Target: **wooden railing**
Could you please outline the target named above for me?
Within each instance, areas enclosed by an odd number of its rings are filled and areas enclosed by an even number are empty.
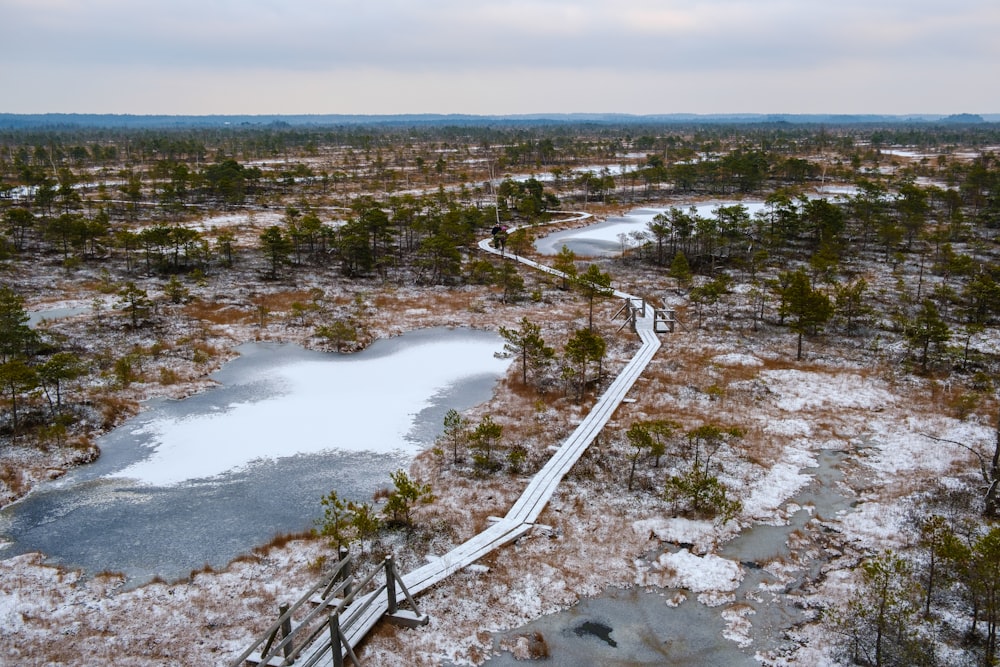
[[[312,667],[328,659],[336,667],[342,667],[345,653],[354,665],[360,665],[354,653],[350,639],[351,627],[384,593],[387,618],[398,624],[410,626],[427,624],[427,617],[419,613],[416,603],[396,571],[391,555],[383,561],[383,569],[376,568],[360,582],[355,582],[353,574],[353,559],[346,549],[341,549],[337,566],[292,605],[281,604],[277,621],[234,661],[233,667],[244,667],[248,665],[286,666],[295,664],[304,667]],[[369,588],[377,576],[384,572],[384,581],[374,586],[374,590],[359,598],[359,593]],[[399,609],[398,591],[402,592],[412,610]],[[294,615],[303,608],[310,609],[303,617],[296,620]]]

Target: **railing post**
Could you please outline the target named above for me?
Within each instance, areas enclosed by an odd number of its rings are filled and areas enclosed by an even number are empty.
[[[396,595],[396,584],[393,559],[391,555],[385,558],[385,571],[386,581],[387,603],[387,613],[391,615],[398,611],[398,605]]]
[[[352,575],[350,562],[346,562],[341,568],[339,578],[346,582],[343,592],[343,598],[347,599],[351,593],[351,588]],[[338,554],[340,562],[344,562],[349,556],[349,547],[341,545]]]
[[[288,614],[289,609],[289,605],[286,603],[279,606],[280,616],[284,617],[281,624],[282,640],[288,638],[292,632],[291,618]],[[291,664],[290,660],[293,650],[292,643],[289,639],[283,646],[283,652],[285,659],[285,664]]]
[[[344,667],[342,643],[340,637],[340,631],[339,614],[334,613],[330,615],[329,620],[330,638],[333,657],[333,667]]]

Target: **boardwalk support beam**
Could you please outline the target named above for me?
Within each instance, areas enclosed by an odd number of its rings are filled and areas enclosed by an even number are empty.
[[[407,627],[417,627],[425,625],[429,622],[429,616],[420,613],[415,601],[410,594],[403,581],[396,572],[392,556],[387,556],[385,560],[385,567],[387,602],[386,618],[392,624]],[[403,593],[412,610],[399,610],[396,589],[397,584]]]
[[[287,603],[281,605],[279,609],[283,618],[281,629],[284,646],[283,651],[286,664],[291,664],[291,660],[293,652],[292,641],[292,629],[291,616],[289,613],[289,606]]]
[[[340,623],[339,614],[335,613],[330,615],[329,619],[330,639],[334,667],[344,667],[344,653],[346,650],[347,656],[355,667],[360,667],[360,663],[349,642],[341,630]]]
[[[624,304],[610,319],[615,320],[620,315],[625,312],[626,320],[619,328],[616,333],[619,332],[627,326],[631,325],[632,331],[636,333],[636,324],[637,318],[646,318],[646,303],[644,299],[627,295],[624,300]]]

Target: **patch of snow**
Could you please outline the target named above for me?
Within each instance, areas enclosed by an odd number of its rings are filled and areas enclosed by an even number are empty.
[[[737,589],[744,576],[743,568],[737,562],[711,554],[697,556],[684,548],[675,553],[665,553],[657,559],[656,564],[659,568],[669,573],[667,578],[669,586],[684,588],[696,593],[713,592],[731,592]]]
[[[756,613],[752,607],[740,605],[728,608],[722,611],[720,615],[727,623],[726,629],[723,633],[723,636],[739,645],[740,647],[745,648],[753,644],[753,640],[751,636],[752,626],[750,621],[747,617]]]
[[[263,225],[267,226],[281,224],[283,220],[283,214],[276,212],[255,212],[251,215],[245,212],[209,216],[186,224],[185,226],[200,231],[206,231],[222,227],[232,227],[244,225]]]
[[[903,421],[896,419],[875,419],[868,422],[872,439],[876,446],[875,451],[866,461],[866,465],[882,475],[919,471],[937,475],[948,472],[956,461],[963,461],[972,458],[972,454],[964,448],[954,444],[932,440],[923,434],[958,442],[986,452],[995,437],[995,432],[991,427],[971,421],[963,421],[938,415],[914,415]]]
[[[869,409],[880,409],[886,405],[894,403],[895,397],[891,392],[880,386],[880,381],[852,373],[826,374],[793,369],[765,370],[761,374],[773,391],[780,396],[777,403],[779,408],[792,412],[821,408],[828,409],[858,408]]]
[[[712,521],[694,520],[678,517],[672,518],[656,518],[640,520],[633,522],[632,529],[636,535],[647,535],[651,533],[663,542],[692,544],[697,551],[704,553],[712,547],[718,538],[718,530]]]
[[[786,454],[786,461],[775,464],[764,477],[753,485],[748,496],[743,501],[743,512],[745,516],[760,520],[772,519],[783,503],[811,481],[811,476],[800,471],[804,466],[815,465],[815,461],[799,450],[789,449]]]
[[[880,551],[887,548],[899,549],[909,541],[903,529],[910,520],[907,510],[897,502],[889,504],[872,502],[861,504],[840,518],[843,531],[864,548],[868,550]]]
[[[753,355],[738,353],[731,353],[714,356],[711,360],[712,363],[722,366],[735,367],[759,367],[763,366],[763,361]]]
[[[777,435],[796,437],[807,437],[812,435],[813,430],[812,425],[808,420],[797,417],[782,419],[776,419],[768,417],[763,427],[765,432]]]

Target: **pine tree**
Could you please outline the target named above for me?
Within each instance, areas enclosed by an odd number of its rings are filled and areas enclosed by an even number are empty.
[[[668,271],[668,275],[672,278],[677,281],[677,284],[680,289],[687,289],[690,285],[692,280],[693,274],[687,259],[683,252],[677,252],[674,256]]]
[[[926,372],[929,359],[930,346],[941,346],[950,339],[951,333],[947,324],[941,316],[933,300],[925,299],[915,317],[906,325],[904,333],[911,347],[919,349],[921,369]]]
[[[555,353],[553,348],[547,346],[541,335],[541,327],[529,321],[527,317],[523,317],[520,323],[520,329],[515,330],[500,326],[499,331],[500,335],[505,339],[504,350],[511,355],[519,357],[522,371],[522,383],[527,385],[529,369],[537,373],[552,361]]]
[[[821,291],[814,289],[808,276],[802,268],[792,272],[785,272],[782,276],[780,282],[783,286],[781,290],[782,301],[779,311],[782,318],[791,317],[790,329],[797,333],[797,359],[801,360],[803,336],[807,333],[814,336],[833,315],[833,305],[829,297]]]

